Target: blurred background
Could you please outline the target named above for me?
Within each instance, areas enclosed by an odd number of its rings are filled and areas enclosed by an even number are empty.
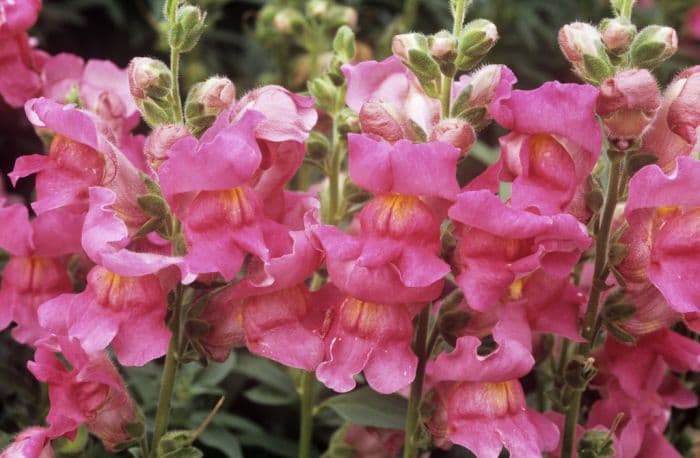
[[[296,397],[292,374],[271,363],[240,352],[227,363],[203,369],[188,365],[177,391],[173,421],[177,427],[190,428],[198,426],[220,394],[227,393],[225,407],[201,439],[209,456],[295,456],[297,428]],[[235,82],[239,96],[259,84],[277,83],[303,92],[306,80],[323,64],[324,52],[330,49],[334,30],[319,30],[311,50],[300,36],[278,34],[279,24],[272,19],[280,11],[304,10],[304,1],[224,0],[191,0],[208,11],[208,27],[198,47],[183,58],[184,94],[189,86],[213,74],[227,75]],[[110,59],[124,68],[132,57],[145,55],[167,59],[167,50],[159,29],[161,0],[46,0],[38,22],[30,32],[38,40],[38,46],[51,54],[70,52],[87,59]],[[501,38],[485,63],[503,63],[511,67],[519,78],[518,88],[533,88],[548,80],[575,81],[557,45],[557,32],[562,25],[576,20],[597,23],[609,14],[608,0],[475,0],[467,19],[483,17],[497,24]],[[360,57],[382,59],[388,55],[392,34],[412,30],[429,33],[452,26],[447,0],[353,0],[336,3],[355,9],[356,18],[347,9],[339,10],[339,21],[355,22],[358,39],[364,44],[358,48]],[[20,429],[41,420],[48,405],[46,393],[25,369],[26,361],[32,357],[31,349],[12,342],[7,331],[0,333],[0,448]],[[700,2],[696,0],[641,0],[635,10],[634,20],[639,28],[652,23],[671,25],[679,31],[680,51],[655,72],[664,85],[681,69],[700,62]],[[41,144],[20,110],[11,109],[0,100],[0,166],[5,174],[10,171],[17,156],[41,151]],[[156,401],[159,367],[153,366],[129,370],[126,376],[139,399]],[[324,450],[341,419],[327,410],[321,410],[316,439],[317,450]],[[686,411],[671,420],[685,424],[698,423],[698,412]],[[18,193],[28,197],[33,183],[24,179]],[[495,144],[499,131],[486,131],[485,142]],[[103,450],[89,450],[88,456],[104,456]],[[673,438],[681,449],[684,438]],[[154,406],[144,405],[148,416]]]

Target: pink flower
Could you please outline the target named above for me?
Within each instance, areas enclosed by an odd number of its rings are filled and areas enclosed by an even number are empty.
[[[88,430],[102,440],[108,450],[113,451],[117,445],[128,440],[129,436],[124,427],[128,423],[137,421],[137,412],[133,401],[127,391],[123,381],[117,370],[104,352],[90,354],[85,352],[77,340],[57,339],[58,347],[53,340],[37,348],[35,360],[28,363],[29,369],[37,379],[49,385],[49,397],[51,404],[47,419],[50,426],[48,433],[52,438],[61,435],[73,436],[80,425],[85,424]],[[57,358],[53,351],[60,351],[68,365]]]
[[[485,121],[489,121],[492,117],[492,107],[498,107],[501,100],[509,98],[511,95],[513,85],[517,82],[517,78],[513,72],[505,65],[487,65],[468,75],[463,75],[456,81],[453,84],[452,94],[454,102],[463,91],[470,90],[467,102],[467,107],[471,109],[482,108],[486,109]]]
[[[12,444],[10,445],[0,453],[0,458],[54,458],[54,453],[47,433],[47,429],[37,426],[33,426],[25,429],[18,434]]]
[[[180,124],[168,124],[166,125],[158,125],[150,134],[147,138],[144,145],[143,153],[149,166],[152,171],[157,172],[161,164],[168,159],[168,152],[177,141],[188,136],[190,133],[184,125]]]
[[[395,305],[366,302],[356,298],[344,295],[331,284],[327,286],[318,293],[330,307],[329,314],[329,328],[325,336],[325,357],[316,370],[317,378],[328,387],[336,391],[345,392],[352,390],[356,384],[353,376],[363,371],[369,385],[376,391],[383,393],[392,393],[408,386],[414,378],[417,360],[411,349],[413,330],[411,320],[417,308],[399,304]]]
[[[352,424],[343,430],[342,442],[353,449],[354,453],[353,458],[391,458],[397,456],[403,445],[405,432],[397,430],[370,427]]]
[[[33,344],[37,340],[46,336],[46,331],[38,324],[37,309],[42,302],[59,294],[72,291],[72,284],[67,272],[68,259],[66,255],[80,250],[79,236],[81,220],[70,213],[55,211],[43,214],[29,222],[27,208],[19,203],[0,209],[0,218],[3,222],[0,232],[0,246],[8,251],[12,257],[4,268],[0,290],[0,330],[14,320],[18,325],[12,332],[14,338],[19,342]]]
[[[608,137],[615,140],[624,140],[628,141],[641,138],[653,119],[661,103],[658,83],[648,70],[631,69],[621,72],[601,83],[600,92],[597,102],[597,112],[602,118]]]
[[[648,166],[639,171],[630,181],[629,198],[624,213],[632,231],[622,240],[630,245],[629,252],[619,269],[626,276],[631,276],[634,282],[643,284],[644,274],[659,289],[673,309],[681,313],[699,311],[700,297],[695,282],[698,265],[699,236],[700,204],[698,196],[692,190],[700,178],[700,161],[682,157],[677,159],[677,168],[667,176],[657,165]]]
[[[657,165],[667,172],[675,167],[674,158],[688,156],[693,149],[693,144],[696,138],[695,131],[698,126],[697,112],[693,108],[693,90],[697,86],[699,66],[694,66],[680,73],[666,88],[661,107],[643,140],[641,150],[658,158]]]
[[[503,447],[507,448],[512,457],[534,457],[555,449],[559,438],[559,432],[555,424],[538,412],[527,408],[522,387],[517,379],[496,382],[477,382],[467,381],[439,383],[436,387],[436,411],[434,418],[441,418],[446,424],[439,424],[433,421],[430,426],[431,430],[444,432],[444,436],[450,441],[466,447],[479,458],[498,458]]]
[[[24,32],[30,28],[35,22],[42,7],[42,0],[29,0],[17,2],[13,0],[0,0],[0,40],[12,35]]]
[[[104,349],[111,343],[119,361],[123,365],[140,366],[165,354],[171,334],[165,324],[165,316],[167,311],[166,294],[157,275],[153,274],[129,277],[118,275],[100,266],[95,266],[88,275],[86,290],[78,294],[64,294],[47,301],[39,307],[39,320],[42,326],[55,335],[78,339],[85,350],[92,353]]]
[[[457,201],[449,210],[450,217],[458,223],[458,240],[453,261],[458,272],[457,280],[470,306],[482,312],[498,302],[515,281],[541,269],[551,276],[561,278],[568,276],[581,254],[591,244],[586,228],[572,216],[567,214],[556,214],[552,216],[544,216],[507,206],[489,191],[465,191],[458,196]]]
[[[437,141],[424,144],[413,144],[407,140],[401,140],[392,145],[383,141],[377,141],[363,135],[352,134],[348,135],[349,156],[349,172],[354,183],[374,194],[393,194],[428,197],[438,197],[452,201],[460,190],[456,178],[456,166],[460,153],[458,149],[448,144]]]
[[[136,197],[146,192],[138,171],[117,147],[111,130],[97,118],[87,112],[59,104],[49,99],[42,98],[29,101],[26,105],[27,116],[36,127],[50,129],[54,134],[48,155],[35,154],[18,158],[10,177],[14,184],[20,178],[37,173],[36,183],[37,201],[31,206],[38,214],[56,208],[67,207],[76,212],[84,212],[88,206],[88,188],[92,186],[104,186],[113,190],[117,196],[115,205],[130,225],[139,226],[145,222],[145,217],[136,203]]]
[[[534,207],[544,214],[555,214],[567,210],[579,196],[600,153],[602,142],[601,130],[595,118],[595,106],[598,90],[589,85],[569,84],[550,82],[534,90],[529,91],[515,90],[507,97],[497,98],[491,103],[489,110],[498,123],[513,131],[500,139],[501,149],[501,159],[491,167],[494,175],[484,174],[501,180],[513,182],[512,193],[512,205],[516,208]],[[490,183],[489,188],[496,188],[496,181]]]
[[[44,56],[33,50],[30,44],[28,34],[20,32],[15,35],[3,36],[3,26],[0,24],[0,94],[7,104],[13,107],[21,107],[25,102],[38,94],[41,88],[39,73]]]
[[[347,91],[346,100],[349,107],[357,113],[361,113],[363,105],[368,102],[382,102],[400,114],[416,123],[424,132],[429,133],[440,118],[439,101],[429,97],[424,93],[416,77],[402,64],[398,58],[392,56],[380,62],[374,61],[366,61],[355,65],[347,64],[342,67],[342,71],[347,81]],[[384,138],[389,132],[381,133],[375,129],[371,132]]]

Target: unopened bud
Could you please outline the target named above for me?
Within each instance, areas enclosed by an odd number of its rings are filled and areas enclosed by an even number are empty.
[[[317,104],[326,111],[331,111],[335,109],[337,94],[338,91],[336,87],[328,78],[322,76],[313,79],[308,82],[307,85],[309,92],[316,100]]]
[[[586,81],[595,84],[608,77],[612,76],[613,68],[608,55],[605,51],[601,35],[597,29],[591,25],[586,23],[577,22],[566,25],[560,29],[558,36],[559,45],[564,55],[572,64],[577,74]]]
[[[618,140],[632,140],[640,138],[652,121],[661,102],[660,93],[656,80],[648,70],[631,69],[619,73],[612,78],[603,81],[597,101],[597,113],[601,116],[608,138]]]
[[[489,65],[480,69],[472,75],[467,84],[457,96],[452,106],[451,116],[465,120],[474,128],[478,130],[486,126],[491,119],[488,112],[487,108],[493,99],[500,84],[502,79],[508,76],[503,74],[503,66],[499,65]]]
[[[306,155],[314,160],[321,161],[327,157],[330,153],[331,147],[330,143],[327,137],[321,133],[316,131],[311,131],[306,142]]]
[[[465,25],[463,30],[459,37],[458,48],[458,55],[455,64],[459,70],[469,70],[475,67],[486,55],[494,46],[499,37],[496,26],[490,21],[482,19],[477,19]]]
[[[454,35],[447,31],[443,30],[434,35],[429,38],[430,53],[436,60],[453,60],[456,55],[458,41]]]
[[[290,34],[300,32],[303,27],[304,19],[300,12],[292,8],[284,8],[276,13],[273,20],[273,26],[279,33],[286,34]]]
[[[356,27],[358,19],[357,11],[354,8],[346,6],[334,5],[331,9],[326,19],[331,27],[338,27],[336,26],[346,25],[352,28]]]
[[[168,159],[168,150],[179,140],[189,135],[188,129],[183,124],[164,124],[156,127],[147,138],[144,145],[144,153],[147,162],[153,171],[157,171],[163,162]]]
[[[603,42],[609,51],[615,55],[620,55],[628,50],[636,34],[637,29],[634,25],[623,19],[619,18],[613,19],[606,19],[601,22],[600,28]]]
[[[476,138],[474,130],[470,124],[464,120],[448,118],[440,121],[434,128],[430,136],[430,141],[440,141],[451,145],[459,149],[462,155],[466,155],[474,143]]]
[[[615,456],[615,451],[611,437],[612,433],[606,430],[587,430],[577,445],[577,455],[581,458],[603,458]]]
[[[348,108],[344,108],[346,109],[341,110],[337,116],[337,120],[339,132],[343,135],[349,133],[356,133],[360,132],[360,123],[357,114]]]
[[[632,43],[631,48],[631,54],[632,64],[637,67],[653,68],[660,64],[677,52],[678,44],[678,39],[676,31],[670,27],[651,25],[641,30]]]
[[[212,124],[217,116],[224,110],[231,106],[235,101],[235,96],[236,92],[235,85],[228,78],[222,77],[212,77],[204,82],[195,84],[190,90],[186,99],[184,110],[187,126],[194,136],[198,136]]]
[[[345,25],[340,27],[336,33],[333,43],[333,50],[339,58],[341,63],[346,63],[353,59],[356,51],[355,46],[355,34],[349,26]]]
[[[319,18],[324,16],[328,13],[329,9],[329,2],[324,0],[312,0],[307,2],[306,7],[306,12],[309,17],[314,17]]]
[[[412,50],[419,50],[427,53],[429,51],[427,38],[423,35],[418,33],[405,34],[395,35],[392,40],[392,53],[405,63],[409,63],[409,52]]]
[[[359,119],[362,130],[365,133],[377,136],[391,143],[393,143],[404,138],[413,139],[413,134],[410,123],[407,117],[402,114],[391,105],[380,101],[371,101],[363,104],[359,114]]]
[[[159,60],[145,57],[139,57],[132,59],[127,69],[130,91],[133,97],[138,100],[142,100],[147,97],[160,98],[164,97],[170,92],[171,86],[171,74],[170,70],[166,64]]]
[[[170,46],[182,52],[189,52],[195,47],[203,32],[206,14],[198,7],[190,5],[185,5],[177,9],[175,22],[171,27],[169,35],[169,42]]]

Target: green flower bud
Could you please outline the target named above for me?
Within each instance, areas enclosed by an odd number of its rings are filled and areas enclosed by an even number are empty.
[[[458,54],[455,63],[458,69],[463,70],[469,70],[473,68],[482,60],[495,44],[499,37],[496,26],[490,21],[482,19],[477,19],[467,24],[458,39]]]
[[[618,56],[623,54],[628,51],[637,31],[636,26],[630,23],[626,19],[618,18],[612,19],[606,18],[601,23],[599,28],[602,35],[602,40],[609,52],[614,55]]]
[[[160,60],[143,57],[135,57],[130,63],[127,70],[129,83],[130,92],[137,102],[146,98],[162,98],[168,95],[171,90],[171,72],[168,66]]]
[[[323,77],[318,77],[308,82],[308,89],[310,94],[315,98],[318,105],[326,111],[332,111],[335,107],[337,96],[337,88],[328,78],[321,76]]]
[[[184,109],[187,127],[193,135],[198,136],[211,125],[219,114],[234,103],[236,96],[236,89],[234,83],[226,77],[212,77],[204,82],[195,84],[190,90],[186,99]]]
[[[294,34],[302,32],[304,26],[305,20],[302,14],[294,8],[284,8],[276,13],[273,20],[273,26],[277,32],[284,34]]]
[[[673,28],[654,25],[650,25],[641,30],[632,43],[631,48],[631,56],[632,64],[637,67],[652,68],[660,64],[673,55],[678,50],[678,38],[676,32]]]
[[[183,53],[191,51],[195,47],[203,32],[204,28],[204,22],[206,15],[200,8],[190,5],[186,5],[179,8],[176,13],[175,23],[171,25],[169,33],[169,45]]]
[[[345,26],[340,27],[336,33],[333,43],[333,49],[341,61],[341,62],[346,63],[353,59],[356,51],[355,46],[355,34],[349,26],[345,25]]]

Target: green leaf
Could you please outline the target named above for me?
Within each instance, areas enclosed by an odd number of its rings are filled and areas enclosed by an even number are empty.
[[[253,356],[248,353],[241,353],[233,371],[244,375],[255,380],[257,380],[268,386],[275,388],[277,391],[296,396],[296,390],[292,381],[288,374],[278,365],[269,360]]]
[[[290,393],[279,391],[272,387],[265,385],[259,385],[244,392],[244,396],[251,401],[258,404],[276,406],[287,405],[295,403],[297,399],[297,394],[290,395]]]
[[[355,424],[393,429],[404,429],[407,407],[407,400],[397,395],[382,395],[373,391],[366,386],[352,392],[332,397],[322,403],[321,406],[330,408],[347,421]]]
[[[229,356],[227,360],[221,363],[211,363],[206,369],[199,373],[197,377],[196,383],[205,385],[214,386],[224,380],[224,378],[232,372],[236,363],[236,355],[233,351]]]
[[[297,455],[297,447],[296,443],[281,437],[272,435],[267,431],[261,434],[243,434],[238,436],[239,443],[246,447],[256,447],[272,453],[273,454],[285,458],[295,458]],[[249,455],[254,457],[254,454]]]
[[[242,458],[243,456],[240,444],[237,438],[234,434],[223,428],[213,425],[209,425],[204,432],[201,433],[198,439],[201,443],[209,447],[214,448],[224,453],[225,456],[229,458]]]

